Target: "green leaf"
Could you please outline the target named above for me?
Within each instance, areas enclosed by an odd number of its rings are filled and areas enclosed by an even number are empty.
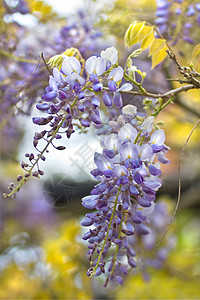
[[[129,55],[130,58],[137,57],[139,56],[142,51],[142,49],[140,48],[135,50]]]

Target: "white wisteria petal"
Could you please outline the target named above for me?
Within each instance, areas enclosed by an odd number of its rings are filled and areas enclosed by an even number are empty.
[[[108,80],[112,80],[116,82],[117,82],[123,78],[123,76],[124,72],[122,67],[120,66],[118,66],[118,67],[112,70],[108,76]]]
[[[65,75],[69,75],[74,72],[78,73],[79,74],[81,70],[81,65],[79,61],[74,57],[66,57],[63,61],[62,66],[62,70]]]
[[[117,88],[118,93],[120,91],[128,91],[132,90],[133,86],[129,83],[127,83],[123,84],[118,90]]]
[[[113,134],[107,135],[109,136],[101,137],[101,138],[100,142],[103,148],[110,150],[116,150],[114,151],[118,150],[120,143],[121,145],[120,140],[117,134],[111,133]]]
[[[96,75],[99,76],[103,74],[106,70],[106,63],[104,59],[100,57],[98,57],[96,61],[96,65],[95,70]]]
[[[129,105],[124,106],[122,109],[122,114],[134,117],[136,115],[137,111],[137,107],[129,104]]]
[[[51,74],[49,77],[49,85],[52,90],[57,91],[58,91],[57,83],[55,79]]]
[[[148,116],[150,117],[147,117],[144,121],[141,126],[141,129],[148,133],[150,133],[152,131],[153,127],[154,117],[152,116]]]
[[[91,57],[87,59],[85,63],[85,67],[87,71],[89,74],[93,74],[94,73],[96,64],[97,56],[91,56]]]
[[[60,71],[55,67],[53,69],[53,76],[57,83],[61,83],[60,84],[64,82],[64,77]]]
[[[151,206],[149,207],[143,207],[139,205],[138,204],[137,209],[141,211],[142,215],[145,216],[152,214],[153,210],[154,212],[155,207],[155,203],[153,202],[151,202]]]
[[[111,62],[111,64],[115,64],[117,62],[118,58],[118,52],[115,47],[110,47],[105,50],[101,51],[101,57]]]

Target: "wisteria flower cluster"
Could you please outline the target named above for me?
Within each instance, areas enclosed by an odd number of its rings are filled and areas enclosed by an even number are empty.
[[[171,1],[167,0],[156,0],[157,7],[155,24],[158,26],[160,33],[170,35],[170,39],[173,41],[173,45],[177,43],[179,39],[184,39],[182,40],[193,45],[194,40],[192,28],[200,25],[200,4],[195,1],[190,1],[188,6],[188,1],[180,0],[175,0]]]
[[[95,29],[90,17],[83,12],[78,12],[80,13],[67,19],[67,24],[61,28],[58,33],[56,28],[49,23],[45,27],[45,35],[42,34],[44,27],[38,20],[37,26],[33,31],[15,22],[5,23],[1,35],[1,39],[2,53],[4,58],[0,68],[1,91],[2,99],[0,116],[2,127],[6,127],[3,132],[6,136],[6,131],[11,131],[15,129],[15,125],[11,125],[16,122],[14,119],[16,115],[20,114],[25,115],[30,115],[33,107],[43,92],[47,82],[48,72],[42,60],[39,61],[39,55],[42,50],[45,57],[52,56],[56,53],[62,52],[71,47],[78,47],[85,59],[92,54],[93,55],[99,52],[100,47],[99,43],[104,41],[101,37],[101,33]],[[26,14],[30,13],[26,1],[3,1],[4,7],[2,13],[2,17],[9,13],[10,17],[15,13],[22,14]],[[51,31],[51,40],[45,38]],[[37,36],[34,34],[37,30]]]
[[[131,83],[126,83],[119,87],[119,85],[124,74],[123,68],[117,64],[118,56],[118,52],[113,46],[102,51],[100,57],[92,56],[85,61],[85,68],[75,56],[63,56],[63,60],[61,70],[55,67],[53,69],[52,75],[49,76],[49,86],[46,87],[46,92],[42,96],[42,100],[36,105],[37,109],[48,115],[41,117],[33,117],[33,123],[39,125],[50,125],[50,129],[35,133],[33,144],[38,153],[37,157],[32,153],[26,155],[29,159],[29,163],[22,162],[21,166],[26,171],[25,176],[19,175],[20,187],[31,175],[37,177],[45,173],[39,167],[38,161],[47,159],[44,154],[50,144],[60,150],[64,150],[65,146],[55,146],[52,140],[59,140],[63,137],[62,132],[69,138],[76,128],[83,130],[90,126],[92,123],[99,127],[102,123],[99,109],[102,99],[105,106],[109,108],[114,104],[117,108],[121,108],[123,104],[120,92],[122,90],[128,91],[132,89]],[[41,139],[46,141],[47,145],[41,151],[38,147],[38,143]],[[14,194],[18,189],[10,185],[11,193]],[[104,89],[103,83],[108,86],[108,91]],[[36,171],[33,169],[37,167]]]
[[[163,129],[158,129],[151,134],[153,127],[154,117],[150,116],[145,119],[141,125],[138,124],[137,115],[137,107],[129,105],[122,108],[122,114],[113,125],[113,133],[102,137],[101,143],[103,148],[102,154],[95,152],[94,161],[97,166],[91,173],[99,182],[91,192],[91,195],[83,198],[81,203],[88,209],[96,209],[96,212],[88,213],[82,223],[83,226],[91,226],[87,232],[83,235],[83,239],[89,242],[89,247],[88,257],[91,263],[91,267],[88,271],[88,276],[95,274],[95,276],[105,272],[106,278],[105,287],[109,280],[122,284],[123,280],[122,276],[127,274],[129,268],[137,268],[137,261],[136,254],[132,246],[132,240],[135,234],[140,235],[145,235],[149,234],[151,230],[148,226],[148,215],[154,210],[155,204],[156,191],[161,187],[162,183],[160,177],[161,173],[160,166],[160,162],[166,164],[170,162],[165,155],[169,148],[164,144],[165,140],[165,135]]]

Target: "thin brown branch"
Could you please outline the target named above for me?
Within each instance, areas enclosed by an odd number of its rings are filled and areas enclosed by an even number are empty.
[[[178,182],[178,196],[175,208],[169,223],[168,224],[163,235],[161,239],[156,246],[153,253],[152,258],[153,259],[158,249],[165,238],[166,235],[171,225],[174,220],[176,214],[180,203],[181,195],[181,163],[184,152],[187,145],[194,131],[200,122],[200,119],[198,119],[198,120],[192,129],[188,137],[187,138],[185,143],[182,149],[179,159],[179,168],[178,173],[179,171]]]
[[[21,91],[23,88],[24,90],[24,88],[29,82],[32,77],[37,70],[41,61],[41,54],[40,57],[37,63],[37,65],[33,71],[23,85],[19,87],[13,92],[11,92],[11,94]]]
[[[148,97],[153,98],[169,98],[176,95],[177,94],[182,93],[180,92],[185,92],[192,89],[198,89],[198,88],[191,84],[189,84],[169,91],[165,93],[160,93],[156,94],[147,92],[142,93],[139,91],[120,91],[120,93],[125,94],[135,95]],[[103,89],[109,91],[109,89],[108,87],[104,87]]]
[[[44,58],[44,55],[42,51],[40,55],[41,57],[41,58],[44,63],[46,68],[50,74],[51,75],[53,75],[52,71],[51,71],[46,62]]]

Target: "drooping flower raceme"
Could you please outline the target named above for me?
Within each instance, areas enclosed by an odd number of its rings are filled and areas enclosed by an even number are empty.
[[[20,176],[17,180],[25,183],[27,178],[32,175],[38,177],[45,173],[39,167],[38,160],[45,160],[44,154],[49,144],[60,150],[64,150],[65,146],[55,146],[53,142],[62,138],[64,133],[68,139],[75,132],[74,128],[83,131],[93,123],[97,127],[102,125],[102,121],[99,108],[102,100],[105,106],[110,107],[114,104],[116,108],[122,108],[123,105],[120,93],[120,89],[132,90],[132,84],[126,83],[120,87],[120,83],[123,77],[124,72],[121,66],[118,66],[118,52],[113,46],[101,52],[101,56],[91,56],[86,61],[82,60],[80,61],[74,56],[69,56],[61,54],[51,58],[51,65],[55,66],[51,72],[52,73],[49,77],[49,84],[46,88],[44,93],[37,103],[36,108],[44,113],[44,117],[37,116],[32,119],[34,124],[41,126],[48,124],[50,128],[35,133],[33,144],[38,153],[37,158],[32,153],[27,155],[31,163],[22,162],[21,166],[26,172],[24,176]],[[41,139],[46,141],[47,145],[41,150],[38,146]],[[109,82],[114,82],[115,89],[109,87]],[[12,188],[12,194],[18,191],[18,187]],[[33,171],[36,166],[37,171]]]
[[[131,241],[136,232],[141,235],[146,235],[150,233],[147,214],[153,212],[155,205],[156,191],[161,187],[162,183],[160,177],[161,173],[159,161],[163,163],[169,163],[164,154],[169,148],[164,144],[165,140],[165,135],[162,129],[156,130],[150,136],[153,126],[153,121],[152,117],[147,118],[142,125],[137,123],[137,108],[131,105],[127,105],[122,109],[122,114],[119,118],[123,126],[115,127],[114,132],[107,136],[103,136],[101,142],[103,149],[102,153],[95,153],[94,160],[97,167],[91,173],[99,182],[91,192],[91,195],[83,198],[82,201],[83,206],[89,209],[96,209],[96,212],[88,213],[82,223],[83,226],[91,226],[87,232],[83,235],[83,239],[89,242],[89,247],[88,257],[91,263],[91,267],[88,271],[88,275],[99,275],[104,272],[107,278],[105,284],[110,280],[122,284],[123,280],[121,275],[126,274],[128,269],[137,267],[137,260],[135,250],[133,249]]]

